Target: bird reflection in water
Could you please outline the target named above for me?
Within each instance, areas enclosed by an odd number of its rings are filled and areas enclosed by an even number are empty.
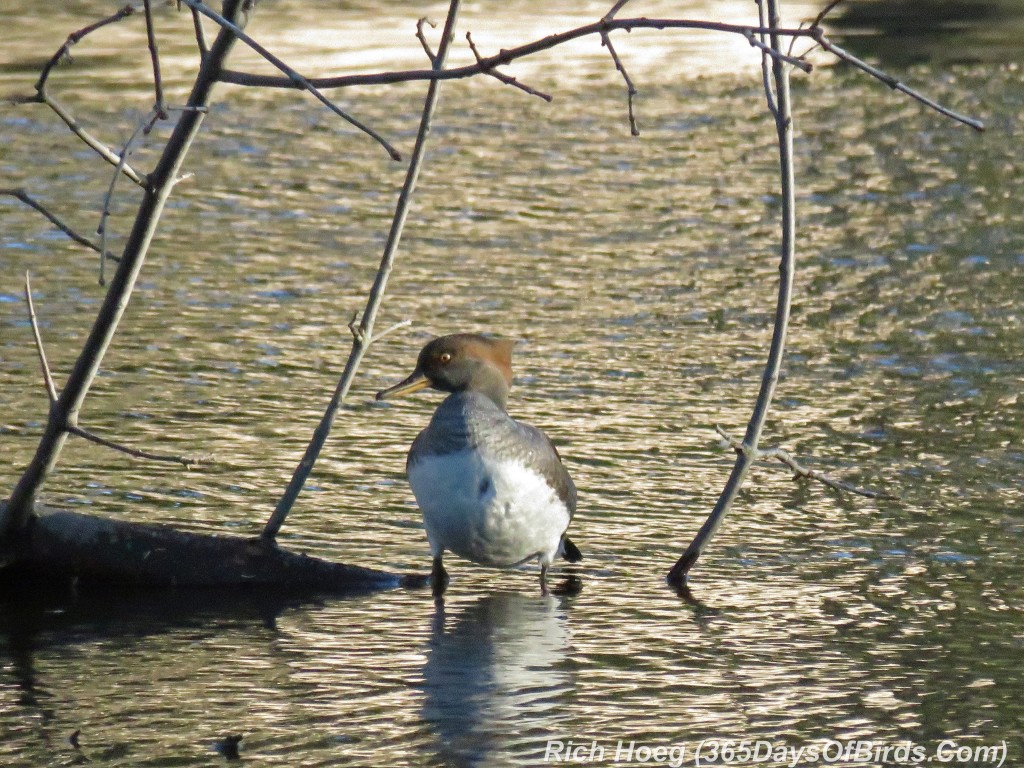
[[[424,671],[422,716],[435,735],[438,756],[446,766],[502,765],[539,755],[548,739],[569,728],[567,699],[574,688],[574,677],[564,664],[570,643],[566,599],[553,596],[539,597],[512,593],[496,593],[480,598],[458,611],[449,611],[440,600],[436,605]]]

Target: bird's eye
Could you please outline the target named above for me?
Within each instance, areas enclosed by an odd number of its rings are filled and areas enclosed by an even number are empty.
[[[444,352],[438,357],[439,361],[443,364],[447,364],[452,359],[452,355],[448,352]]]

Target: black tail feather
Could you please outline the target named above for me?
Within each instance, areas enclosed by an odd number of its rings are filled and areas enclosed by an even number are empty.
[[[577,546],[567,537],[563,537],[561,551],[562,549],[562,556],[567,562],[574,563],[581,561],[583,559],[583,555]]]

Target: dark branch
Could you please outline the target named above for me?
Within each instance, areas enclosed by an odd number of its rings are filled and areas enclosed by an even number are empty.
[[[25,277],[25,295],[30,325],[32,331],[44,381],[48,396],[51,405],[56,402],[58,395],[45,353],[43,344],[37,322],[32,297],[30,275],[26,270]]]
[[[843,0],[831,0],[817,15],[810,24],[811,29],[819,27],[822,22]]]
[[[209,52],[209,46],[202,23],[202,18],[198,11],[194,8],[189,8],[193,19],[194,31],[197,45],[200,52],[201,56]]]
[[[417,20],[417,29],[416,36],[432,65],[436,60],[436,55],[431,48],[426,38],[423,26],[428,25],[432,28],[436,28],[436,22],[424,17]]]
[[[771,342],[758,393],[742,442],[744,450],[738,453],[731,473],[713,509],[687,549],[672,568],[666,578],[676,588],[684,584],[687,573],[700,556],[719,527],[735,499],[757,455],[757,448],[779,380],[791,312],[795,267],[796,223],[796,205],[792,118],[789,71],[784,58],[763,51],[763,56],[771,61],[771,84],[766,93],[774,118],[778,145],[782,207],[780,221],[781,236],[778,287]],[[771,51],[781,52],[783,35],[776,28],[779,21],[779,0],[757,0],[760,8],[763,2],[769,24],[768,41]]]
[[[340,108],[320,92],[318,88],[279,58],[270,52],[246,33],[239,27],[207,7],[199,0],[180,0],[191,8],[206,16],[234,35],[240,40],[286,75],[294,87],[305,89],[330,110],[378,142],[389,154],[393,160],[400,160],[401,156],[396,149],[374,130]]]
[[[97,232],[101,238],[99,252],[105,254],[108,232],[107,223],[110,213],[110,208],[117,182],[120,177],[124,165],[132,150],[132,146],[140,134],[147,132],[159,113],[155,107],[150,116],[145,119],[135,130],[126,142],[120,156],[121,158],[112,177],[109,187],[104,199],[100,222]],[[105,264],[106,260],[101,257],[100,263],[99,284],[105,286]]]
[[[884,83],[891,88],[907,95],[935,111],[943,115],[981,132],[985,131],[985,126],[982,121],[966,116],[946,108],[903,83],[890,75],[863,61],[832,42],[820,28],[811,28],[812,38],[825,49],[840,59],[852,65]]]
[[[113,23],[118,22],[138,11],[138,7],[129,4],[110,16],[71,33],[63,44],[43,68],[35,87],[41,96],[45,91],[49,75],[54,67],[66,58],[70,58],[70,49],[88,35],[95,31]]]
[[[262,532],[261,539],[273,542],[295,503],[325,444],[338,411],[346,396],[362,359],[375,337],[373,331],[407,218],[423,161],[431,124],[438,100],[440,84],[437,80],[428,85],[419,127],[402,188],[399,195],[383,254],[360,321],[357,326],[355,314],[350,324],[353,340],[351,351],[331,399],[305,450],[304,454]],[[437,71],[443,68],[452,43],[461,0],[450,0],[449,10],[433,66]]]
[[[382,85],[414,81],[463,79],[487,73],[497,67],[582,37],[605,34],[618,30],[654,29],[694,29],[744,35],[766,33],[773,31],[782,36],[793,36],[813,39],[813,33],[807,29],[783,28],[771,31],[767,28],[697,20],[632,18],[602,20],[510,49],[503,49],[496,55],[482,58],[475,64],[441,70],[413,70],[357,75],[311,78],[309,82],[319,88],[325,89],[364,85]],[[221,74],[221,81],[238,85],[262,87],[299,88],[297,84],[286,78],[267,76],[224,70]]]
[[[98,436],[76,425],[68,425],[67,432],[99,445],[106,447],[133,457],[153,461],[176,463],[180,464],[187,468],[191,468],[202,463],[202,459],[198,457],[177,456],[152,452],[123,445]]]
[[[603,32],[601,35],[602,46],[606,47],[610,54],[617,71],[621,74],[627,87],[628,116],[630,127],[631,135],[635,136],[639,136],[640,134],[635,117],[634,108],[634,99],[638,92],[620,59],[607,32]],[[623,0],[612,9],[613,12],[623,5],[627,0]]]
[[[122,158],[82,127],[71,113],[49,93],[44,92],[25,100],[46,105],[67,125],[70,130],[105,160],[112,165],[121,167],[124,174],[141,187],[146,187],[146,176],[139,173],[126,163],[122,163]]]
[[[181,457],[147,451],[125,446],[98,436],[73,423],[66,425],[67,432],[99,445],[110,448],[134,457],[148,460],[178,463],[190,468],[201,463],[199,457]],[[47,359],[38,325],[31,293],[30,273],[25,273],[25,296],[30,323],[45,385],[51,406],[57,402],[58,394]]]
[[[785,450],[780,448],[760,449],[753,449],[728,435],[720,426],[716,426],[716,430],[723,440],[739,454],[744,453],[749,453],[752,460],[769,459],[775,459],[791,469],[795,475],[794,479],[801,478],[817,481],[829,487],[839,491],[848,492],[868,498],[878,498],[892,500],[900,498],[887,492],[859,487],[845,481],[834,478],[826,473],[806,467]]]
[[[486,70],[485,74],[493,77],[503,83],[519,89],[531,95],[536,96],[548,102],[552,102],[552,97],[520,82],[515,78],[499,71],[495,68]],[[471,33],[467,31],[466,36],[467,41],[478,63],[484,60],[480,54],[471,37]]]
[[[61,231],[74,241],[97,252],[101,252],[101,247],[81,235],[67,225],[40,203],[31,198],[24,190],[12,189],[0,190],[1,194],[8,194],[17,198],[41,214]],[[114,261],[119,261],[119,257],[108,251],[103,255]]]
[[[160,68],[159,56],[151,7],[152,0],[144,0],[144,7],[146,23],[148,48],[150,52],[153,70],[155,95],[155,104],[154,108],[155,114],[154,121],[167,118],[167,114],[164,101]]]

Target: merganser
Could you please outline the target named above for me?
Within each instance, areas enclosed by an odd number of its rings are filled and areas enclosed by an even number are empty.
[[[512,379],[512,342],[469,332],[435,338],[420,351],[414,371],[405,380],[376,394],[378,400],[408,394],[428,387],[450,393],[412,444],[405,464],[408,480],[421,512],[433,560],[431,583],[435,595],[442,595],[449,580],[441,560],[446,550],[480,564],[497,567],[511,567],[538,558],[542,593],[547,594],[546,572],[557,555],[573,563],[583,558],[579,550],[565,535],[577,506],[577,491],[553,444],[540,429],[514,420],[505,410]]]

